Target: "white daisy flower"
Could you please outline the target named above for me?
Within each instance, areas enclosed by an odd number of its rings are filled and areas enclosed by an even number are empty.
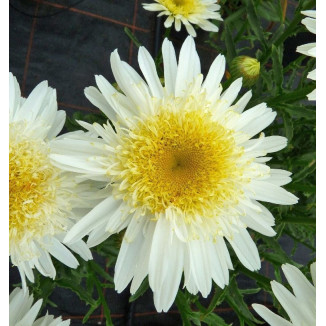
[[[52,315],[47,314],[44,316],[35,320],[37,316],[42,305],[42,299],[38,300],[34,305],[33,302],[33,295],[29,295],[28,291],[29,290],[25,291],[19,288],[15,288],[11,293],[9,297],[9,326],[66,326],[70,325],[70,320],[63,321],[61,317],[56,318]]]
[[[64,241],[70,244],[89,233],[88,246],[95,246],[114,233],[126,230],[115,268],[115,285],[118,292],[123,291],[132,279],[131,293],[135,293],[146,276],[154,293],[154,302],[158,311],[167,311],[174,301],[183,271],[185,276],[185,287],[195,295],[199,290],[205,298],[210,293],[213,279],[222,289],[229,281],[229,269],[233,269],[225,238],[229,242],[242,263],[250,270],[258,270],[261,265],[257,248],[247,230],[247,226],[267,236],[275,236],[273,215],[256,200],[285,205],[295,204],[298,199],[280,186],[290,182],[290,172],[278,169],[271,169],[264,163],[271,158],[263,157],[268,153],[275,152],[285,147],[287,143],[286,138],[278,136],[265,137],[263,133],[256,139],[249,139],[258,134],[275,119],[276,114],[263,103],[243,112],[252,95],[250,90],[234,104],[242,85],[241,78],[234,81],[228,89],[222,93],[221,81],[225,70],[225,58],[220,54],[212,64],[204,82],[193,38],[189,36],[182,45],[178,64],[172,43],[165,39],[162,49],[164,63],[165,87],[161,85],[153,59],[144,47],[140,47],[138,59],[140,67],[146,81],[131,67],[121,60],[116,50],[111,55],[111,65],[114,76],[123,94],[119,92],[102,76],[95,76],[98,89],[89,86],[85,91],[86,97],[103,111],[115,125],[116,133],[110,125],[79,123],[87,129],[98,134],[98,140],[91,140],[85,135],[76,140],[62,138],[54,143],[54,148],[61,151],[62,155],[51,155],[58,167],[85,174],[90,179],[106,181],[108,185],[107,198],[96,207],[71,229]]]
[[[209,19],[213,19],[222,21],[221,14],[217,12],[220,8],[216,0],[155,0],[156,3],[147,4],[143,4],[144,9],[151,11],[160,11],[159,16],[167,15],[168,16],[164,23],[165,28],[170,28],[174,22],[176,31],[180,31],[181,27],[181,23],[185,25],[187,31],[191,36],[196,37],[196,32],[192,25],[193,24],[198,26],[205,31],[217,32],[219,30],[217,26],[210,22]]]
[[[290,264],[286,264],[282,265],[282,269],[289,283],[293,290],[294,295],[283,285],[275,281],[270,282],[274,294],[288,315],[291,321],[290,322],[274,313],[264,306],[260,304],[253,304],[252,306],[257,313],[271,326],[301,326],[305,325],[309,326],[316,325],[316,262],[310,265],[311,276],[313,281],[313,286],[298,268]]]
[[[314,10],[309,10],[305,11],[300,12],[308,17],[302,20],[302,22],[310,32],[316,34],[316,11]],[[310,43],[302,45],[297,47],[297,52],[298,52],[311,57],[316,57],[316,42],[312,42],[314,43]],[[314,71],[309,72],[308,77],[307,75],[308,78],[316,81],[316,69],[312,70]],[[309,100],[316,100],[316,89],[309,94],[307,96]]]
[[[86,199],[89,195],[90,187],[86,184],[77,184],[74,175],[60,170],[52,164],[49,157],[50,151],[50,142],[61,130],[65,121],[65,111],[57,111],[56,91],[48,86],[47,81],[40,83],[32,92],[27,99],[21,97],[19,84],[14,76],[10,73],[9,126],[9,229],[9,245],[11,262],[18,267],[22,280],[24,289],[26,287],[25,274],[32,283],[34,281],[33,268],[37,268],[44,276],[54,278],[56,274],[50,255],[72,268],[76,268],[79,264],[76,258],[62,243],[67,230],[72,226],[75,220],[90,210],[85,207],[93,207],[91,201]],[[85,260],[92,259],[92,255],[86,244],[81,240],[68,247],[76,252]],[[72,209],[78,208],[78,212]]]

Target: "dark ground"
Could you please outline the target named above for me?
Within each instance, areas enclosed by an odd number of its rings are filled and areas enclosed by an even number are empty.
[[[137,50],[123,30],[127,26],[144,46],[153,54],[155,49],[155,37],[156,15],[143,9],[140,0],[86,0],[82,1],[60,0],[39,1],[35,0],[10,0],[10,56],[9,67],[21,85],[22,95],[26,97],[39,82],[48,80],[50,86],[57,89],[59,109],[65,110],[69,116],[76,112],[86,113],[99,112],[86,98],[83,93],[84,87],[95,85],[94,74],[103,74],[110,82],[114,81],[109,64],[109,54],[118,47],[120,57],[138,69],[137,58]],[[181,325],[181,319],[176,307],[172,306],[168,313],[160,314],[155,311],[151,291],[148,291],[132,305],[128,303],[129,295],[128,289],[118,296],[114,290],[105,289],[105,295],[112,314],[114,325],[157,326],[162,325]],[[56,289],[50,298],[59,308],[48,307],[49,313],[71,319],[71,326],[83,325],[81,321],[88,309],[72,291],[63,289]],[[204,31],[199,31],[196,41],[204,73],[218,53],[206,45],[203,40],[206,35]],[[215,311],[228,322],[238,326],[237,316],[227,304],[223,304]],[[248,297],[248,306],[255,302],[271,305],[271,297],[260,291],[257,295]],[[99,308],[90,318],[86,325],[106,325],[102,312]],[[294,259],[299,263],[305,263],[310,259],[308,250],[300,247]],[[183,33],[172,33],[172,39],[178,47],[187,35]],[[10,268],[10,284],[19,283],[18,271],[14,268]],[[256,287],[244,276],[238,279],[240,288]],[[264,263],[260,273],[274,278],[271,265]],[[290,251],[293,245],[289,239],[283,238],[283,247]],[[301,42],[289,46],[293,54],[297,44],[306,43]],[[295,2],[289,2],[289,11],[293,10]]]

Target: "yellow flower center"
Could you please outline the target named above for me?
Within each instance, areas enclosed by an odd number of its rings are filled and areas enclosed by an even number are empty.
[[[243,169],[238,163],[243,151],[235,143],[232,131],[226,129],[212,119],[212,114],[203,110],[181,110],[177,113],[162,108],[159,114],[140,121],[134,129],[130,130],[128,135],[122,136],[122,144],[116,151],[117,167],[121,174],[111,172],[116,193],[121,195],[124,200],[129,201],[133,207],[141,209],[144,214],[148,211],[154,214],[162,213],[169,207],[173,207],[187,216],[186,219],[191,219],[199,216],[210,217],[214,216],[227,205],[235,203],[239,197],[241,187],[237,187]]]
[[[49,217],[56,208],[55,200],[56,198],[56,189],[58,185],[58,170],[50,162],[48,158],[48,146],[41,140],[28,139],[22,136],[17,137],[17,130],[10,135],[9,162],[9,228],[10,240],[19,240],[26,236],[26,234],[38,236],[42,236],[44,231],[51,232],[51,222],[49,225]]]
[[[179,15],[186,17],[193,13],[198,13],[202,7],[202,6],[198,0],[159,0],[159,2],[169,10],[174,16]]]

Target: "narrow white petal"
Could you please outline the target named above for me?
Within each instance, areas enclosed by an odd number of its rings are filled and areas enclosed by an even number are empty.
[[[283,264],[282,269],[289,283],[293,290],[294,295],[300,300],[305,301],[312,302],[316,300],[316,291],[315,287],[311,284],[298,268],[290,264]]]
[[[252,192],[252,198],[262,201],[283,205],[292,205],[298,203],[298,198],[289,192],[279,186],[273,184],[266,181],[252,180],[248,187]]]
[[[190,83],[192,83],[195,77],[196,77],[201,73],[200,60],[198,54],[195,47],[195,43],[192,37],[188,36],[184,42],[181,48],[179,58],[176,80],[175,95],[177,97],[181,96],[186,90]]]
[[[43,299],[41,299],[37,301],[32,307],[25,315],[15,326],[32,326],[38,314],[42,304]]]
[[[65,243],[71,243],[75,242],[83,237],[99,225],[101,225],[105,219],[108,219],[110,215],[115,211],[117,207],[119,207],[120,202],[116,200],[111,196],[110,196],[104,200],[88,213],[88,214],[75,224],[67,234],[64,240]]]
[[[238,100],[236,104],[232,105],[234,106],[232,107],[235,112],[242,113],[246,106],[249,102],[252,96],[252,92],[253,91],[249,90]]]
[[[162,98],[163,96],[163,88],[160,81],[159,77],[158,77],[154,61],[152,57],[149,53],[144,47],[140,47],[139,49],[138,56],[138,60],[140,68],[146,80],[151,91],[151,93],[153,97]]]
[[[175,86],[177,67],[177,61],[175,51],[173,46],[171,42],[166,38],[163,43],[162,48],[162,52],[164,67],[164,75],[165,87],[169,95],[170,94],[174,94],[175,90]]]
[[[79,264],[77,260],[71,252],[59,241],[54,237],[45,239],[44,240],[46,244],[46,247],[50,254],[63,263],[69,267],[74,268],[76,268]]]
[[[170,246],[171,244],[173,234],[172,229],[169,222],[166,218],[162,217],[157,220],[153,237],[150,256],[149,265],[149,282],[150,286],[154,292],[160,290],[166,275],[168,272],[168,265],[164,262],[170,258],[167,255],[167,251],[162,249],[165,245]]]
[[[252,304],[253,309],[271,326],[293,326],[293,324],[274,313],[264,306],[260,304]]]
[[[234,233],[233,238],[227,238],[233,248],[236,254],[243,265],[247,268],[252,271],[260,269],[261,264],[257,247],[255,243],[246,229],[240,228],[238,233]]]
[[[129,243],[123,240],[119,253],[115,268],[115,272],[114,277],[115,288],[118,293],[122,292],[127,286],[133,277],[137,265],[143,263],[142,260],[143,257],[140,257],[140,251],[143,240],[144,239],[142,234],[138,232],[138,235],[133,242]]]
[[[207,96],[209,100],[214,94],[218,88],[224,75],[225,69],[225,57],[221,54],[216,57],[216,58],[211,65],[207,75],[204,82],[203,83],[202,88],[206,90]]]

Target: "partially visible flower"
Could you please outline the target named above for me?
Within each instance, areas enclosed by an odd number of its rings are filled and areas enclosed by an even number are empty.
[[[98,245],[111,235],[126,228],[115,269],[115,286],[119,293],[131,282],[131,292],[135,293],[147,275],[154,294],[154,303],[158,311],[167,311],[174,301],[183,273],[185,286],[193,295],[200,291],[205,298],[210,293],[213,279],[222,289],[229,281],[229,269],[233,269],[226,241],[230,243],[241,262],[250,270],[258,270],[261,266],[258,250],[246,227],[249,227],[267,236],[275,236],[273,215],[258,200],[284,205],[296,204],[297,198],[281,187],[291,181],[290,172],[279,169],[272,169],[265,164],[270,158],[264,155],[281,150],[287,145],[287,139],[280,136],[266,136],[260,132],[274,121],[276,114],[264,102],[244,111],[251,97],[251,90],[235,102],[242,85],[241,78],[236,80],[223,93],[221,83],[225,69],[225,58],[220,55],[213,62],[205,79],[201,73],[200,60],[192,37],[188,37],[182,45],[178,63],[173,45],[167,39],[163,42],[162,51],[164,66],[164,87],[159,79],[153,58],[143,46],[139,50],[138,61],[145,80],[114,51],[111,55],[111,68],[122,92],[118,92],[103,76],[96,76],[97,87],[86,87],[85,94],[90,101],[101,109],[115,125],[115,131],[109,123],[103,125],[80,122],[82,126],[98,135],[98,139],[90,139],[87,134],[77,134],[74,140],[63,136],[52,144],[60,154],[51,155],[57,166],[70,171],[79,171],[90,179],[101,180],[107,183],[107,197],[69,231],[65,239],[66,243],[73,243],[88,234],[88,246]]]
[[[158,16],[166,15],[168,16],[164,23],[165,28],[170,28],[174,22],[176,31],[180,31],[182,22],[185,26],[187,31],[191,36],[195,37],[196,35],[195,29],[193,28],[192,24],[196,25],[206,31],[216,32],[219,30],[217,26],[210,22],[209,19],[222,20],[220,13],[217,12],[220,8],[216,0],[155,0],[156,3],[147,4],[143,4],[144,9],[151,11],[162,11]]]
[[[252,86],[255,84],[259,77],[260,69],[260,63],[257,59],[249,57],[250,56],[238,56],[233,59],[230,68],[231,76],[234,80],[240,77],[244,78],[243,79],[243,86],[248,87]]]
[[[316,34],[316,11],[314,10],[309,10],[305,11],[300,12],[308,17],[303,19],[302,22],[310,32]],[[314,43],[310,43],[302,45],[297,47],[297,52],[301,53],[308,56],[315,57],[316,57],[316,42],[312,42]],[[316,88],[315,90],[308,94],[307,96],[309,100],[316,100]],[[309,79],[316,80],[316,69],[312,70],[314,71],[309,72],[308,76],[307,76]]]
[[[282,269],[289,283],[293,290],[293,294],[283,285],[275,281],[270,282],[274,294],[287,313],[291,321],[290,322],[274,313],[264,306],[260,304],[253,304],[252,307],[264,320],[272,326],[311,326],[316,324],[316,262],[310,265],[311,276],[313,281],[313,286],[298,268],[290,264],[283,264]]]
[[[25,291],[19,288],[15,288],[11,293],[9,297],[9,326],[66,326],[70,325],[70,320],[63,321],[61,317],[56,318],[52,315],[47,314],[39,319],[35,320],[38,314],[42,304],[42,298],[33,304],[33,295],[29,295],[28,289]]]
[[[15,77],[10,73],[9,124],[9,246],[11,262],[18,267],[22,280],[24,289],[26,287],[25,274],[32,283],[34,281],[33,268],[37,268],[44,276],[54,278],[56,273],[50,254],[69,267],[76,268],[79,263],[72,253],[61,243],[67,231],[81,215],[84,215],[93,204],[89,199],[89,183],[77,183],[75,174],[62,171],[53,165],[49,157],[51,142],[61,130],[65,121],[65,112],[57,110],[56,91],[48,86],[47,81],[40,83],[32,92],[27,99],[21,97],[19,85]],[[92,258],[91,253],[84,241],[80,240],[74,244],[68,247],[87,260]]]

